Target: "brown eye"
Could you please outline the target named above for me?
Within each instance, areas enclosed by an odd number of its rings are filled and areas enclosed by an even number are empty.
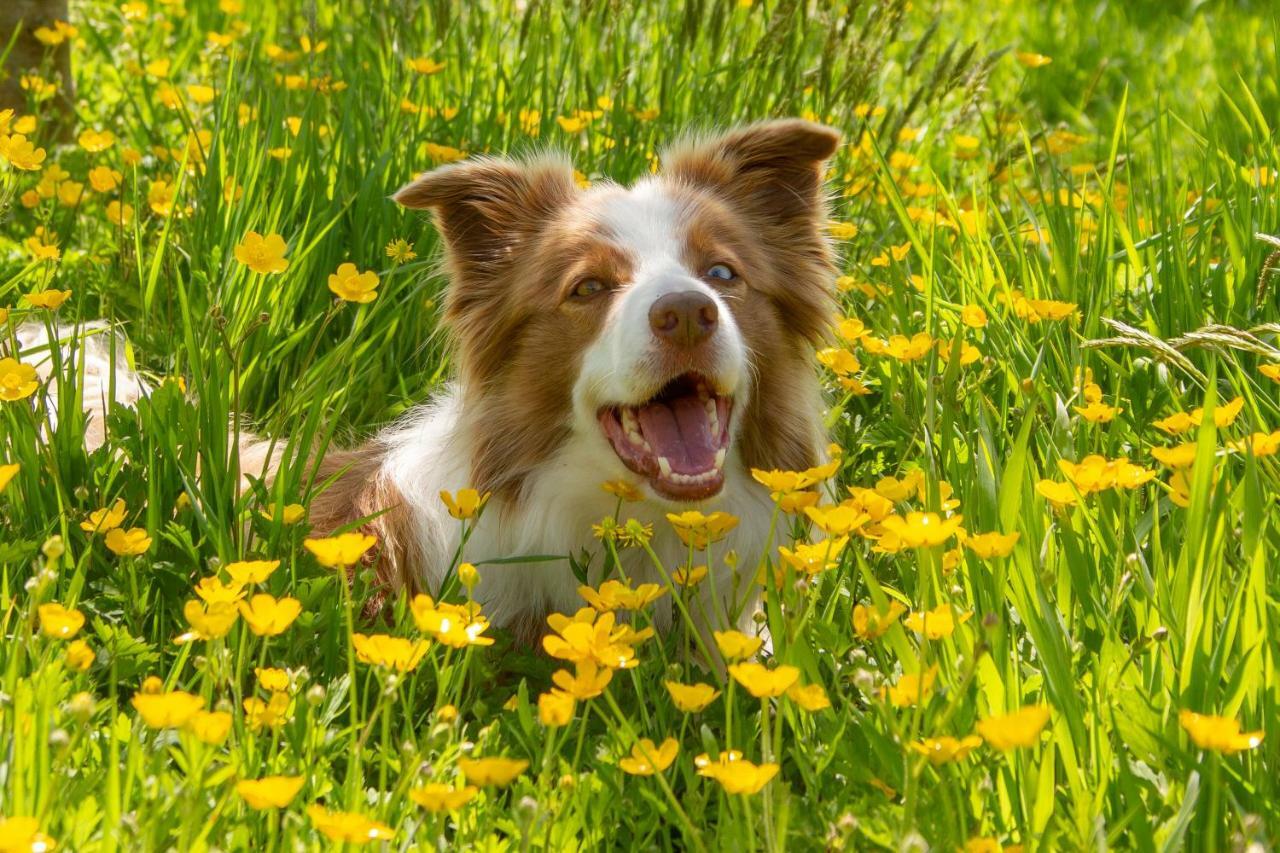
[[[585,279],[577,283],[571,295],[577,298],[586,298],[597,295],[607,289],[604,283],[597,279]]]

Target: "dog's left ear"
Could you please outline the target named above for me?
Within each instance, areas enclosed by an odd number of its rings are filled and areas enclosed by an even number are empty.
[[[710,139],[694,139],[678,144],[663,155],[663,175],[676,180],[711,189],[763,224],[791,228],[821,225],[826,217],[826,202],[822,184],[825,165],[841,141],[839,133],[830,127],[799,119],[782,119],[753,124]]]

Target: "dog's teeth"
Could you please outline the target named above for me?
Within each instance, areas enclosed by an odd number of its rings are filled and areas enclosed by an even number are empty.
[[[665,457],[659,456],[657,460],[661,475],[666,478],[670,479],[673,474],[672,468],[669,460]]]
[[[715,468],[719,469],[723,467],[727,456],[727,448],[720,448],[715,455],[714,464]]]
[[[708,398],[704,404],[704,409],[706,413],[711,435],[716,437],[719,433],[720,429],[718,418],[718,414],[716,401]]]

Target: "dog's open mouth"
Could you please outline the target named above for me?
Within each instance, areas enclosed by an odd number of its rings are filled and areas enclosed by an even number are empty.
[[[648,478],[651,485],[660,495],[676,500],[700,500],[716,495],[724,485],[724,468],[729,441],[729,423],[733,398],[717,394],[709,381],[693,372],[672,379],[656,396],[641,404],[614,406],[600,410],[599,417],[602,427],[617,455],[630,470]]]

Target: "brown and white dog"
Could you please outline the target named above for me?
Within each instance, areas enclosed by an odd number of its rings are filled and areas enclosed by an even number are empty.
[[[336,478],[311,504],[311,523],[319,534],[377,515],[364,526],[379,537],[378,575],[387,587],[437,591],[459,550],[460,526],[441,503],[440,491],[471,487],[493,495],[462,553],[470,562],[535,555],[577,555],[596,548],[591,526],[615,511],[616,499],[601,489],[601,482],[622,478],[641,486],[646,499],[626,505],[626,515],[654,525],[651,547],[670,570],[688,558],[664,514],[691,508],[728,511],[741,522],[720,545],[697,613],[725,627],[744,616],[773,510],[770,495],[750,477],[750,468],[802,469],[817,464],[823,443],[822,402],[812,352],[832,318],[835,265],[826,233],[825,163],[839,143],[836,131],[805,121],[779,119],[683,143],[665,153],[662,171],[628,187],[604,183],[580,190],[569,161],[552,155],[521,161],[485,157],[445,166],[418,177],[393,196],[404,207],[431,210],[443,239],[449,280],[444,315],[458,367],[458,377],[442,393],[361,447],[327,453],[316,482]],[[529,641],[541,636],[550,612],[572,612],[583,604],[566,560],[483,565],[475,595],[492,622]],[[647,553],[629,548],[620,557],[632,582],[660,581]],[[730,548],[739,555],[740,577],[721,559]],[[670,621],[669,604],[657,614],[659,624]]]

